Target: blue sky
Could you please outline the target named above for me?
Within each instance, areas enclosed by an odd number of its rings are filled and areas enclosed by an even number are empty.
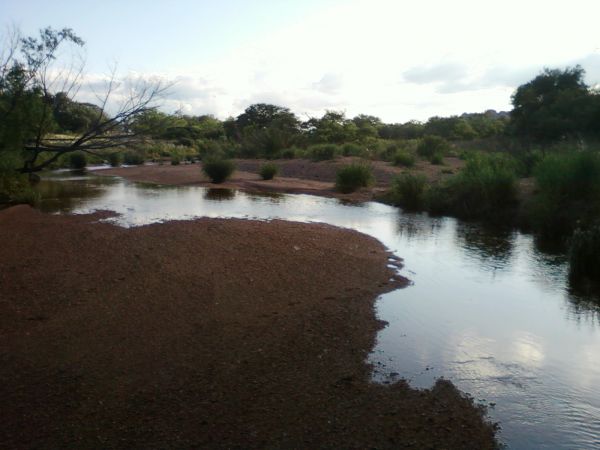
[[[4,26],[17,25],[24,35],[35,34],[38,29],[49,25],[55,28],[70,27],[85,40],[86,78],[79,95],[85,100],[92,99],[84,84],[97,85],[116,62],[120,77],[159,77],[176,83],[163,107],[168,111],[180,110],[194,114],[211,113],[222,118],[240,113],[250,103],[262,101],[287,106],[302,117],[318,115],[328,109],[344,110],[351,116],[360,113],[373,114],[391,122],[468,112],[510,108],[510,95],[518,85],[532,78],[544,67],[562,67],[579,63],[588,71],[588,84],[600,83],[600,34],[597,30],[600,2],[583,0],[561,1],[516,1],[490,2],[466,0],[405,2],[396,0],[208,1],[144,1],[0,0],[0,17]]]

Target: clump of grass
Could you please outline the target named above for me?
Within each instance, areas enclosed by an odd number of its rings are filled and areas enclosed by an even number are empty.
[[[451,202],[448,206],[452,212],[462,217],[471,218],[490,218],[502,213],[517,203],[516,164],[513,159],[505,155],[489,155],[477,154],[468,159],[464,168],[455,176],[449,179],[443,189],[448,190],[446,198]]]
[[[415,163],[415,156],[410,152],[406,150],[397,150],[393,157],[393,164],[397,166],[413,167]]]
[[[444,156],[441,152],[437,152],[433,154],[429,160],[432,165],[443,165],[444,161]]]
[[[422,209],[425,204],[425,195],[427,184],[427,179],[425,175],[421,174],[412,174],[406,173],[394,178],[392,184],[392,201],[397,204],[407,209],[415,210]]]
[[[262,179],[265,180],[270,180],[274,178],[277,174],[279,170],[278,166],[275,164],[271,163],[267,163],[262,165],[259,172]]]
[[[203,162],[202,169],[205,175],[210,179],[212,183],[221,183],[231,176],[235,169],[235,165],[232,161],[223,159],[214,159]]]
[[[112,167],[117,167],[121,165],[122,157],[121,153],[115,152],[113,152],[108,155],[108,159],[109,163]]]
[[[293,159],[296,157],[297,151],[294,147],[290,147],[290,148],[283,149],[281,152],[281,157],[284,159]]]
[[[308,151],[310,158],[314,161],[321,161],[334,159],[337,155],[339,153],[338,146],[334,144],[320,144],[309,147]]]
[[[71,168],[80,170],[85,168],[87,164],[87,159],[85,154],[81,152],[75,152],[70,154],[69,159],[69,164]]]
[[[371,166],[364,164],[359,164],[355,163],[343,167],[338,170],[336,174],[336,190],[343,193],[351,193],[362,187],[368,187],[374,182],[374,178]]]
[[[173,165],[179,165],[181,161],[180,157],[178,155],[174,155],[171,157],[170,164]]]
[[[538,192],[533,198],[530,210],[531,220],[535,228],[545,236],[555,238],[562,238],[570,235],[578,224],[589,224],[600,218],[600,154],[589,152],[575,152],[549,155],[540,162],[534,169],[534,175]]]
[[[426,159],[430,159],[437,153],[445,154],[449,149],[449,145],[447,141],[441,137],[433,135],[428,135],[423,138],[417,147],[417,153],[422,157]]]
[[[140,165],[144,163],[144,158],[140,153],[133,151],[129,151],[124,154],[123,159],[124,164],[129,165]]]
[[[354,143],[347,143],[342,146],[342,154],[345,156],[363,156],[364,152],[363,148],[359,145]]]

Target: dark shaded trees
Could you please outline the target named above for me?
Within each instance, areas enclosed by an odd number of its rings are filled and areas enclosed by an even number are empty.
[[[512,98],[513,110],[511,114],[511,129],[514,134],[530,142],[541,143],[546,143],[566,138],[576,138],[580,139],[587,135],[596,133],[600,126],[598,121],[600,117],[599,98],[598,94],[591,91],[584,81],[585,72],[581,66],[563,69],[546,69],[532,80],[518,87]]]

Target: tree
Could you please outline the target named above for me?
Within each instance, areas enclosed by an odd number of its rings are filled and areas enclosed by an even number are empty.
[[[94,154],[98,151],[132,143],[137,140],[137,134],[132,128],[133,120],[140,115],[156,108],[156,102],[167,89],[161,82],[148,82],[139,79],[130,84],[127,92],[121,93],[122,99],[108,114],[111,97],[121,87],[126,87],[117,82],[114,72],[108,81],[105,94],[97,97],[101,106],[86,105],[74,102],[73,97],[78,91],[81,81],[83,65],[72,71],[55,70],[59,48],[68,45],[77,48],[85,44],[71,29],[55,30],[49,27],[40,31],[39,37],[22,38],[15,32],[6,45],[0,52],[0,159],[13,159],[16,154],[20,162],[17,169],[22,173],[33,173],[46,168],[62,155],[76,151]],[[75,116],[78,123],[68,125],[68,130],[75,133],[70,137],[56,137],[51,134]],[[59,86],[59,92],[52,91]]]
[[[292,145],[299,134],[299,122],[297,118],[288,108],[262,103],[258,103],[248,107],[235,121],[236,130],[241,139],[243,153],[247,156],[263,156],[267,158],[274,158],[279,156],[280,151]],[[232,132],[229,128],[230,124],[226,124],[226,131],[229,136]]]
[[[512,97],[513,109],[511,113],[511,125],[513,133],[530,141],[542,143],[569,137],[581,138],[590,128],[590,122],[596,106],[596,98],[584,81],[585,72],[581,66],[563,69],[546,69],[532,80],[518,87]]]
[[[333,111],[327,110],[323,116],[319,119],[315,118],[310,119],[303,124],[303,128],[307,131],[311,140],[318,143],[333,143],[337,144],[354,141],[357,137],[358,127],[353,121],[346,119],[344,111]]]

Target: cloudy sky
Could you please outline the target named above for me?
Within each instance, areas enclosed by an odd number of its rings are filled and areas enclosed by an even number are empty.
[[[5,27],[15,25],[26,35],[35,34],[40,27],[70,27],[85,40],[86,80],[94,86],[116,65],[120,76],[161,77],[175,82],[163,107],[168,112],[179,110],[195,114],[211,113],[221,118],[238,114],[251,103],[268,102],[289,107],[301,117],[320,115],[327,109],[344,110],[350,116],[362,113],[376,115],[388,122],[402,122],[413,119],[424,120],[431,116],[510,109],[510,95],[518,85],[529,80],[545,68],[581,64],[586,71],[589,85],[600,83],[600,34],[597,23],[600,12],[600,1],[578,0],[565,1],[509,0],[497,1],[305,0],[172,0],[168,1],[132,0],[0,0],[0,19]],[[84,87],[79,94],[89,100],[90,90]]]

